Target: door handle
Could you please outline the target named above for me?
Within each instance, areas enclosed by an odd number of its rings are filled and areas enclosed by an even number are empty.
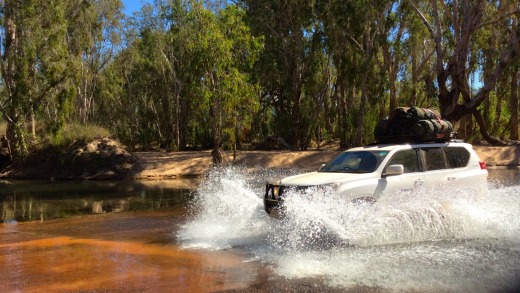
[[[447,180],[451,182],[452,181],[454,181],[458,178],[456,177],[447,177]]]
[[[419,187],[423,185],[425,181],[424,179],[417,179],[414,183],[414,187]]]

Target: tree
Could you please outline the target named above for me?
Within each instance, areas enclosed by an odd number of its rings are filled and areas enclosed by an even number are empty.
[[[520,30],[517,19],[520,14],[518,7],[511,2],[507,1],[462,0],[458,1],[446,1],[430,0],[429,14],[423,13],[412,0],[408,0],[427,28],[435,44],[436,70],[438,90],[438,96],[442,115],[451,121],[456,122],[466,115],[473,115],[479,125],[482,136],[492,144],[500,144],[505,143],[497,138],[490,135],[483,117],[478,108],[489,96],[503,73],[520,55]],[[489,63],[482,70],[489,73],[488,77],[483,80],[483,86],[473,95],[470,85],[469,79],[474,68],[469,67],[471,52],[471,46],[478,31],[490,26],[499,27],[501,31],[508,35],[507,42],[500,44],[497,60]],[[432,19],[427,18],[428,14],[432,15]],[[503,2],[510,5],[499,5]]]
[[[385,15],[389,14],[393,6],[393,2],[355,1],[329,1],[323,8],[323,18],[327,47],[337,69],[337,77],[335,89],[335,98],[339,106],[338,119],[341,147],[345,148],[351,145],[362,145],[367,137],[366,133],[372,129],[366,127],[370,110],[384,95],[385,88],[387,84],[380,62],[378,58],[381,53],[379,48],[387,44],[385,29],[386,22]]]
[[[120,27],[123,16],[122,11],[122,4],[120,0],[100,0],[89,3],[82,0],[71,0],[67,2],[67,15],[70,15],[67,35],[69,52],[78,61],[79,71],[75,79],[77,91],[75,105],[76,118],[82,123],[92,120],[95,108],[94,94],[100,73],[112,62],[117,47],[121,42]]]
[[[517,64],[513,69],[511,73],[510,84],[510,91],[511,95],[510,102],[511,115],[510,124],[510,140],[519,140],[519,93],[520,71]]]
[[[309,109],[305,106],[310,105],[313,113],[316,100],[320,98],[321,87],[315,84],[324,68],[329,65],[322,54],[323,48],[321,27],[315,15],[316,11],[315,2],[297,0],[280,2],[272,0],[254,1],[245,0],[241,2],[246,11],[254,34],[265,38],[265,45],[263,53],[255,67],[255,74],[262,85],[262,102],[268,105],[274,112],[272,129],[286,140],[295,149],[306,149],[309,144],[308,137],[313,127],[312,116],[306,115]],[[314,86],[306,86],[313,82]]]
[[[196,74],[194,92],[194,98],[198,100],[198,108],[204,113],[209,110],[213,142],[213,157],[216,166],[222,163],[222,157],[219,152],[223,142],[223,135],[227,134],[234,149],[238,129],[251,119],[250,113],[255,112],[257,103],[255,85],[251,83],[247,73],[251,68],[257,57],[260,43],[250,35],[249,30],[243,23],[244,12],[234,6],[229,6],[219,12],[218,16],[203,8],[200,4],[194,3],[190,8],[188,15],[190,21],[188,28],[192,35],[187,44],[188,49],[191,55],[190,65],[191,72]]]
[[[206,9],[199,1],[157,1],[155,7],[147,6],[136,21],[137,36],[129,46],[118,55],[105,76],[103,86],[108,85],[113,74],[121,76],[121,86],[114,85],[113,101],[105,100],[118,107],[124,105],[134,113],[135,119],[121,118],[126,126],[118,130],[131,140],[148,145],[159,142],[160,146],[173,149],[185,150],[189,139],[192,145],[213,146],[217,165],[221,160],[218,156],[221,147],[226,141],[235,149],[240,130],[248,127],[258,106],[258,88],[249,75],[261,49],[261,39],[252,37],[248,27],[244,23],[245,12],[232,4],[215,12]],[[115,115],[104,115],[104,119],[125,114],[119,113]]]
[[[67,20],[65,11],[66,1],[55,1],[51,4],[38,1],[20,1],[6,0],[1,2],[2,20],[2,45],[0,63],[2,76],[3,94],[0,103],[0,110],[7,123],[6,137],[11,157],[24,156],[27,152],[27,124],[32,122],[33,133],[36,112],[46,106],[49,112],[52,128],[56,132],[63,123],[68,109],[68,105],[73,95],[71,77],[75,71],[74,61],[67,53]]]

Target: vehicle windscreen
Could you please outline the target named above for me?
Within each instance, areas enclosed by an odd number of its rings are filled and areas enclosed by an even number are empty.
[[[369,173],[374,172],[388,153],[387,151],[354,151],[350,152],[345,152],[341,154],[334,159],[323,167],[319,172],[333,172],[356,173]]]

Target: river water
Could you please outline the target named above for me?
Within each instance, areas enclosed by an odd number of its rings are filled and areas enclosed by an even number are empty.
[[[293,193],[287,203],[287,215],[282,219],[269,218],[263,210],[262,197],[265,181],[297,172],[297,170],[265,171],[249,174],[239,168],[231,168],[212,173],[203,179],[183,182],[3,182],[0,186],[0,204],[2,208],[0,230],[0,291],[151,291],[210,292],[232,290],[271,292],[283,290],[295,292],[352,291],[361,292],[514,292],[520,288],[520,173],[516,170],[490,170],[488,194],[472,194],[462,191],[434,190],[420,194],[397,195],[380,201],[374,206],[356,206],[343,203],[332,194],[322,201],[303,193]]]

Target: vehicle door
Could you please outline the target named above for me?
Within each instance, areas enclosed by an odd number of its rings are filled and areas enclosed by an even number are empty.
[[[421,190],[425,181],[425,175],[423,173],[418,149],[409,149],[396,152],[389,161],[385,167],[386,168],[391,165],[403,165],[404,170],[403,174],[385,176],[385,171],[383,171],[383,175],[381,179],[380,190],[383,195],[408,194],[414,194]]]
[[[426,178],[425,187],[428,190],[444,190],[458,184],[471,184],[470,180],[475,178],[465,176],[462,167],[466,166],[469,159],[469,153],[462,148],[462,150],[456,149],[448,156],[444,148],[438,147],[430,147],[428,148],[421,148],[421,154],[423,161]]]

